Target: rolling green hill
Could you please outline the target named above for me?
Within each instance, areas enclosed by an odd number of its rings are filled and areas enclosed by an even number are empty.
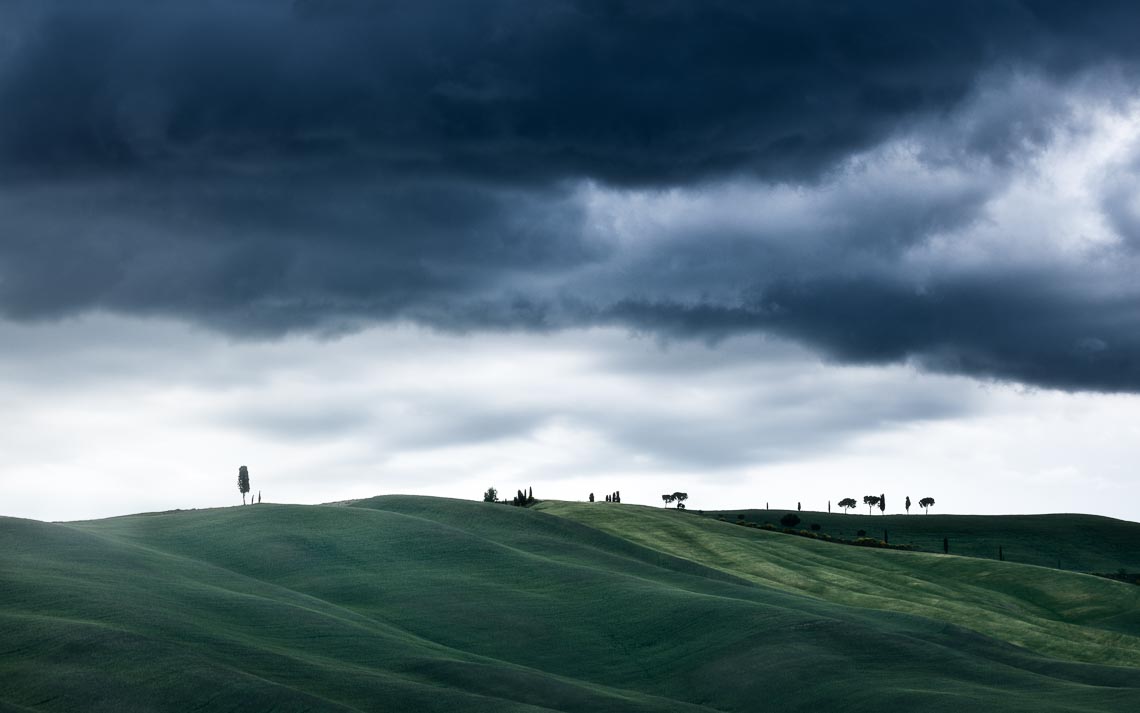
[[[391,496],[340,506],[262,506],[134,516],[60,525],[0,517],[0,711],[238,710],[735,711],[896,710],[1131,711],[1140,692],[1136,586],[1022,565],[916,553],[863,550],[753,530],[671,511],[622,505],[545,503],[531,510],[445,499]]]
[[[806,528],[813,523],[821,524],[821,532],[852,539],[860,528],[879,540],[887,533],[891,543],[909,543],[929,552],[943,552],[943,537],[948,538],[951,554],[993,559],[997,559],[1000,545],[1006,561],[1085,572],[1111,573],[1121,569],[1140,572],[1140,523],[1082,514],[1016,515],[987,516],[924,514],[916,505],[912,515],[867,515],[865,507],[850,514],[813,512],[797,512],[802,521],[799,528]],[[787,510],[738,510],[705,513],[710,517],[722,516],[731,522],[742,514],[747,521],[777,524]]]
[[[1084,575],[1010,563],[994,563],[975,558],[853,547],[744,527],[679,511],[639,507],[608,508],[572,503],[548,503],[540,506],[545,510],[671,554],[696,560],[754,582],[840,604],[910,613],[958,624],[1053,657],[1094,663],[1140,665],[1140,588]],[[975,536],[983,526],[972,517]]]

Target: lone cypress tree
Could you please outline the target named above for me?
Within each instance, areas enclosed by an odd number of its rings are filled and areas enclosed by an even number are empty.
[[[243,505],[245,505],[246,494],[250,493],[250,481],[247,466],[243,465],[239,467],[238,480],[238,486],[243,499]]]

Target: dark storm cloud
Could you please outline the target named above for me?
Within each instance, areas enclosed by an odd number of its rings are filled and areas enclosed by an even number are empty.
[[[1120,166],[1111,174],[1102,190],[1101,197],[1101,207],[1106,218],[1115,231],[1120,237],[1125,248],[1130,251],[1140,253],[1140,156],[1134,156],[1131,160]]]
[[[1140,292],[1105,292],[1092,287],[1083,295],[1063,286],[1067,278],[1044,274],[1005,274],[984,279],[970,277],[923,285],[898,283],[889,278],[834,279],[769,285],[763,294],[735,305],[628,301],[614,306],[607,317],[655,333],[695,335],[714,341],[743,331],[769,331],[812,344],[837,361],[863,364],[911,361],[930,370],[1078,390],[1140,391]]]
[[[907,251],[974,224],[1003,186],[1073,120],[1067,92],[1093,74],[1134,77],[1136,11],[1126,2],[664,2],[492,0],[404,3],[356,0],[113,0],[0,2],[0,314],[16,319],[54,318],[96,310],[184,318],[238,335],[348,330],[376,320],[410,320],[449,330],[544,329],[614,322],[667,335],[724,337],[738,332],[775,331],[816,345],[833,358],[866,362],[909,360],[933,368],[1073,388],[1140,390],[1140,346],[1130,337],[1136,294],[1091,292],[1080,265],[1054,271],[1047,282],[1000,271],[911,279]],[[591,211],[589,191],[722,192],[742,184],[807,206],[781,225],[750,221],[682,228],[661,226],[645,245],[628,246]],[[895,141],[912,143],[922,171],[948,180],[883,179],[860,194],[859,161]],[[1135,207],[1127,181],[1108,185],[1101,205],[1123,241],[1135,243]]]
[[[972,2],[626,2],[615,0],[479,0],[461,3],[420,3],[257,0],[195,2],[109,0],[95,4],[45,0],[37,13],[26,10],[15,52],[5,62],[0,98],[5,108],[0,141],[6,171],[110,170],[221,159],[251,162],[338,158],[413,171],[497,177],[510,182],[582,177],[619,182],[675,183],[734,170],[780,179],[809,177],[839,159],[888,136],[901,119],[954,106],[990,66],[1033,65],[1057,74],[1133,51],[1130,3]]]
[[[350,184],[332,176],[314,184],[312,177],[227,175],[222,185],[186,177],[157,179],[144,184],[119,178],[98,182],[10,189],[0,200],[10,228],[0,251],[0,304],[15,318],[57,317],[91,307],[159,315],[188,316],[235,333],[272,334],[299,328],[343,329],[368,319],[421,318],[443,323],[460,319],[448,316],[458,302],[471,326],[536,326],[522,296],[502,302],[499,291],[516,273],[532,279],[601,257],[603,248],[578,235],[582,210],[555,192],[485,190],[473,184],[397,181],[373,177]]]

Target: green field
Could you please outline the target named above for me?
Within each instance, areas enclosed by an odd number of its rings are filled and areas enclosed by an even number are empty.
[[[752,529],[672,510],[623,505],[546,502],[527,509],[447,499],[389,496],[338,506],[262,506],[142,515],[60,525],[0,517],[0,711],[170,710],[781,711],[1133,711],[1140,691],[1140,587],[1015,562],[848,547]],[[1132,566],[1125,535],[1136,524],[1118,523],[1123,540],[1101,551],[1093,539],[1072,551],[1103,558],[1091,570]],[[982,518],[966,528],[1013,541],[1003,518]],[[1025,543],[1057,526],[1030,520],[1018,532]]]
[[[733,523],[741,514],[748,521],[778,525],[781,517],[791,512],[798,515],[802,521],[798,528],[806,529],[813,523],[819,524],[822,532],[853,540],[859,529],[865,530],[869,536],[882,540],[885,532],[892,544],[912,544],[924,551],[942,553],[944,538],[948,538],[951,554],[997,559],[1001,546],[1006,561],[1085,572],[1111,573],[1123,568],[1132,573],[1140,570],[1140,524],[1104,517],[1076,514],[986,516],[925,514],[916,505],[910,515],[867,515],[865,506],[848,514],[773,510],[737,510],[704,513],[710,517],[720,516]]]

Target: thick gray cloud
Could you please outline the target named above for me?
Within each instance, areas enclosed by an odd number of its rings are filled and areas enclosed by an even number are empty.
[[[586,177],[612,182],[677,183],[737,170],[779,180],[807,177],[891,134],[901,120],[950,108],[967,96],[979,76],[994,66],[1027,65],[1058,75],[1103,62],[1131,58],[1133,9],[1127,2],[883,2],[858,4],[830,2],[630,2],[622,0],[478,0],[461,4],[266,0],[179,2],[175,0],[108,0],[95,5],[69,0],[46,0],[33,10],[24,2],[4,18],[22,29],[9,44],[0,92],[5,108],[0,138],[6,173],[187,167],[221,160],[253,164],[322,160],[408,172],[463,174],[514,182]],[[992,135],[977,146],[1002,153],[1004,144]]]
[[[296,328],[340,329],[366,319],[413,317],[444,323],[453,305],[463,302],[475,320],[484,291],[498,296],[518,274],[532,279],[602,257],[604,246],[585,242],[580,234],[581,209],[555,191],[487,190],[473,184],[397,181],[374,177],[351,184],[342,177],[229,176],[222,182],[164,177],[142,182],[119,178],[15,187],[0,193],[8,229],[0,249],[0,300],[6,313],[15,318],[56,317],[91,308],[189,317],[234,333],[273,334]],[[488,313],[485,322],[508,320],[529,327],[525,304],[515,309],[508,303],[502,316]]]
[[[357,0],[45,1],[0,4],[0,315],[21,320],[56,318],[95,310],[178,317],[243,337],[352,330],[374,321],[409,320],[449,330],[530,329],[616,324],[665,336],[715,338],[766,330],[809,343],[837,361],[913,363],[931,369],[1073,389],[1140,391],[1139,296],[1131,284],[1132,256],[1112,261],[1086,251],[1061,259],[1023,234],[970,267],[915,257],[938,246],[956,260],[976,249],[977,231],[1026,175],[1042,169],[1041,157],[1091,126],[1081,112],[1087,102],[1120,111],[1135,75],[1137,11],[1126,2],[630,2],[594,0],[394,3]],[[1123,161],[1096,206],[1123,245],[1136,245],[1135,180]]]
[[[1140,391],[1140,294],[1126,294],[1073,294],[1058,287],[1054,275],[1004,275],[986,280],[963,279],[923,286],[865,279],[773,284],[758,299],[735,306],[629,301],[614,306],[610,314],[618,323],[630,323],[646,331],[700,336],[713,340],[744,331],[770,331],[813,344],[838,361],[858,363],[887,363],[911,360],[917,365],[935,371],[1026,382],[1071,390]]]

